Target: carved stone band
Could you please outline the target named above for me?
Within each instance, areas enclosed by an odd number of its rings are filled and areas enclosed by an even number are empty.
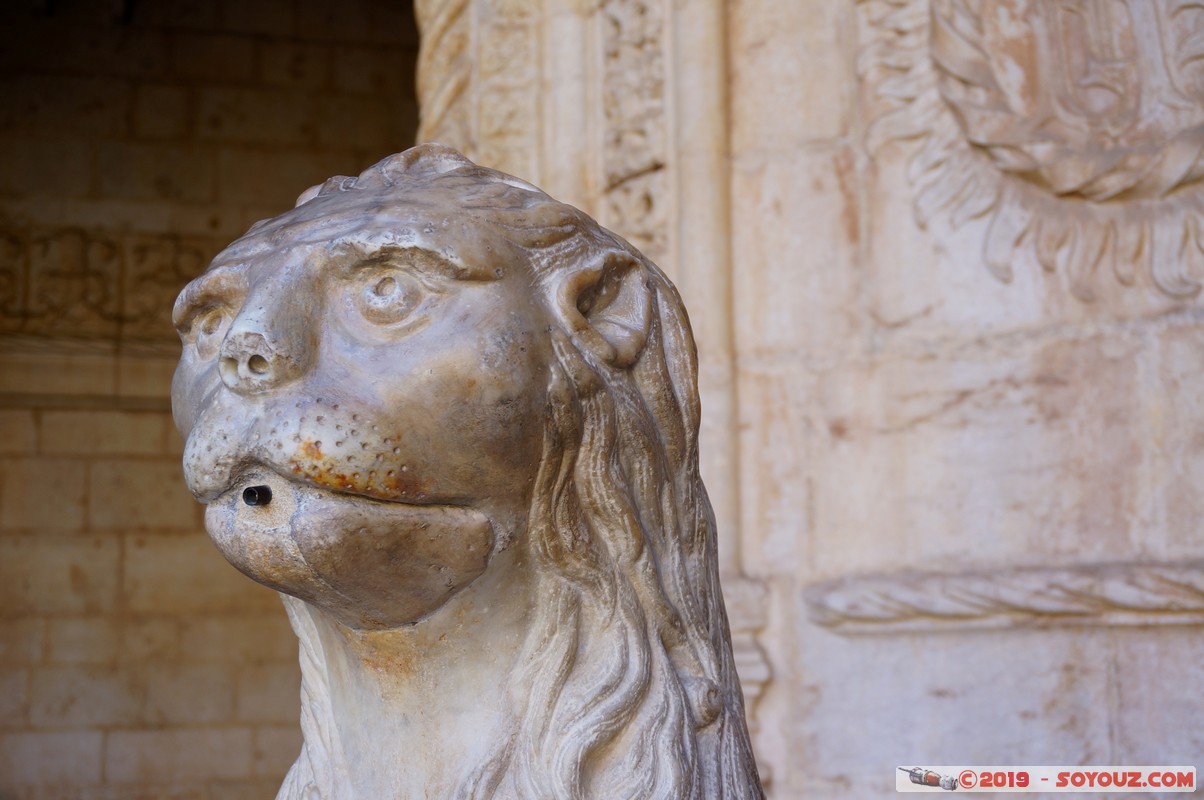
[[[811,620],[842,634],[883,634],[933,630],[1090,625],[1120,626],[1204,623],[1204,560],[1175,563],[1087,564],[1062,567],[1020,567],[1002,570],[937,574],[913,572],[848,577],[812,585],[804,593]]]

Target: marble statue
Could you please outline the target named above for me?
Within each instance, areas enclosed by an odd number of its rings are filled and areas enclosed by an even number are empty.
[[[254,226],[181,293],[173,315],[185,347],[173,384],[173,414],[187,441],[183,466],[190,490],[206,505],[206,528],[225,557],[249,577],[281,592],[301,647],[303,749],[278,795],[289,800],[416,798],[660,798],[711,800],[761,797],[718,579],[715,523],[698,470],[699,407],[693,338],[677,290],[647,258],[584,214],[516,178],[478,166],[448,147],[424,145],[387,158],[355,178],[338,176],[302,194],[294,210]]]

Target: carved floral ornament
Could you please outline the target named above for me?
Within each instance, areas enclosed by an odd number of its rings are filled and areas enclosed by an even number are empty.
[[[1014,263],[1035,259],[1046,271],[1065,273],[1074,296],[1088,302],[1107,273],[1126,286],[1148,281],[1171,298],[1197,296],[1204,273],[1204,222],[1200,180],[1204,172],[1204,7],[1184,0],[865,0],[860,4],[865,42],[858,66],[874,107],[866,144],[873,153],[892,140],[919,139],[920,145],[907,166],[916,193],[914,207],[920,225],[939,220],[955,229],[981,217],[987,223],[982,259],[997,279],[1010,281]]]

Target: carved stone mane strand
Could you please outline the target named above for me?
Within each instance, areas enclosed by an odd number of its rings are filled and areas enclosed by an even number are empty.
[[[560,324],[549,331],[554,351],[543,451],[528,522],[527,545],[536,568],[537,617],[530,622],[522,665],[509,676],[507,690],[522,700],[510,737],[499,740],[491,756],[453,796],[471,798],[743,800],[762,796],[751,752],[718,577],[715,520],[699,474],[696,351],[684,308],[677,292],[661,271],[630,245],[580,212],[507,175],[477,166],[447,148],[424,146],[387,159],[356,178],[334,178],[302,196],[300,203],[319,193],[388,186],[402,196],[425,185],[454,186],[463,199],[462,218],[501,234],[529,266],[535,290],[544,298],[602,274],[638,274],[638,296],[601,280],[597,292],[608,301],[648,309],[648,324],[638,352],[617,352],[590,327],[576,324],[547,303]],[[306,749],[284,788],[330,784],[316,775],[332,760],[320,750],[329,739],[312,714],[306,717]],[[304,603],[289,603],[305,656],[320,662],[321,642],[307,641]],[[319,687],[306,695],[324,696]]]

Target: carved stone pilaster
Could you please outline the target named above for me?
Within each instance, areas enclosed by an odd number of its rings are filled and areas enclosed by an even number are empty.
[[[470,157],[475,157],[475,130],[471,87],[473,63],[470,0],[415,0],[415,17],[422,34],[417,71],[417,95],[422,110],[418,141],[440,141],[457,147]]]
[[[674,92],[688,68],[688,84],[723,109],[726,73],[716,61],[724,17],[720,3],[679,6],[663,0],[419,0],[415,10],[422,35],[418,82],[422,121],[418,138],[453,145],[480,162],[532,180],[584,207],[677,278],[690,307],[701,350],[704,415],[702,453],[726,555],[738,551],[736,500],[726,488],[737,486],[738,457],[730,451],[734,423],[731,398],[718,393],[731,390],[730,294],[724,287],[731,277],[726,254],[727,189],[717,182],[728,173],[724,146],[708,153],[673,130]],[[735,656],[748,701],[750,725],[755,728],[756,703],[772,677],[769,662],[756,637],[766,624],[767,602],[765,588],[741,575],[734,559],[724,567]],[[697,26],[675,25],[688,13],[694,23],[709,13],[712,38],[696,36]],[[681,181],[682,150],[693,150],[688,184]],[[687,210],[678,195],[685,184],[695,196]],[[706,121],[722,131],[727,122],[719,110]],[[718,65],[706,77],[684,63]],[[680,97],[694,110],[711,106]],[[550,104],[570,102],[571,113]]]
[[[531,179],[537,177],[539,133],[539,43],[540,3],[535,0],[419,0],[414,7],[422,36],[419,58],[417,91],[422,113],[418,141],[439,141],[458,148],[480,163]]]
[[[532,0],[420,0],[415,9],[422,35],[418,76],[418,94],[422,111],[419,141],[440,141],[459,148],[478,161],[539,182],[544,153],[540,126],[545,114],[540,86],[541,27],[554,14],[580,15],[600,53],[600,68],[589,62],[579,73],[586,83],[579,94],[583,104],[579,113],[597,121],[594,135],[572,143],[581,171],[598,174],[587,182],[596,196],[581,199],[597,210],[602,221],[660,263],[667,255],[669,189],[666,174],[669,160],[665,94],[665,7],[659,0],[601,0],[595,4],[541,4]],[[544,76],[545,80],[573,80],[571,76]],[[590,98],[597,108],[587,108],[585,98]]]
[[[602,115],[603,213],[606,223],[658,262],[666,257],[669,195],[667,178],[668,150],[665,96],[665,11],[661,3],[642,0],[607,0],[600,5],[602,33],[603,71],[601,78]]]
[[[741,576],[730,576],[723,581],[724,594],[732,628],[733,647],[737,670],[741,678],[748,713],[751,717],[772,676],[772,672],[765,653],[757,640],[757,634],[767,626],[768,591],[761,582]]]

